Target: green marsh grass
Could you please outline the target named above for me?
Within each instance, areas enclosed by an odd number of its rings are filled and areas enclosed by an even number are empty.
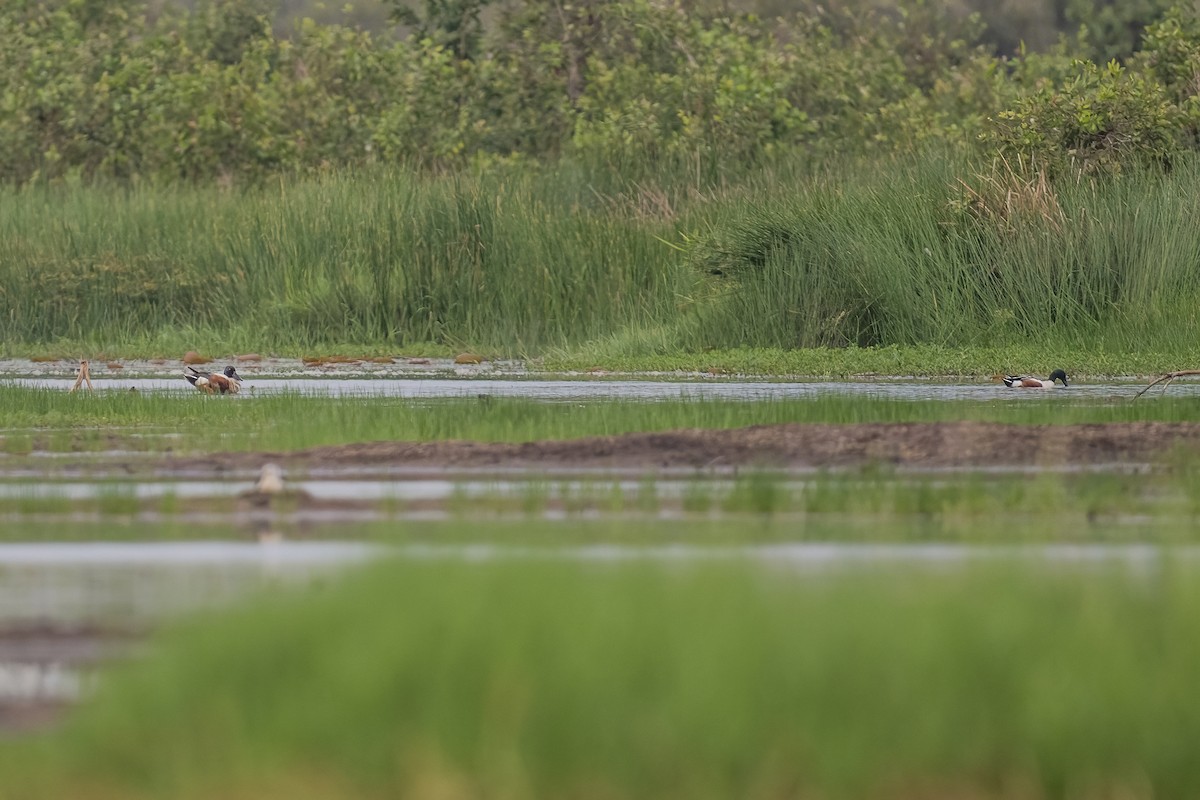
[[[882,473],[818,473],[795,478],[747,471],[728,481],[644,479],[634,482],[519,480],[479,492],[458,488],[443,502],[410,503],[392,498],[360,504],[348,518],[327,510],[314,518],[295,500],[272,503],[270,524],[288,536],[365,540],[393,544],[496,544],[500,545],[596,543],[713,545],[772,542],[945,542],[992,545],[1051,542],[1175,543],[1196,541],[1200,504],[1196,469],[1180,469],[1133,475],[1104,473],[887,475]],[[171,495],[137,501],[132,482],[103,484],[96,496],[83,499],[18,493],[0,499],[0,540],[148,540],[188,538],[250,540],[263,517],[243,518],[244,510],[229,496],[186,501]],[[377,523],[352,522],[364,510],[379,514]],[[446,512],[443,520],[422,519],[428,512]]]
[[[651,479],[626,488],[598,481],[585,486],[542,480],[520,481],[488,493],[453,493],[442,503],[414,503],[385,499],[357,506],[348,518],[328,510],[313,518],[295,501],[272,504],[271,527],[292,538],[373,540],[390,545],[567,545],[573,543],[716,546],[771,542],[943,542],[996,546],[1032,543],[1195,543],[1200,509],[1196,471],[1166,471],[1145,475],[1082,474],[911,476],[817,474],[797,481],[750,474],[728,483],[693,479],[668,489]],[[0,500],[1,541],[146,541],[188,539],[252,541],[262,517],[244,518],[244,510],[226,496],[190,502],[170,497],[135,500],[128,485],[85,500],[17,494]],[[354,522],[362,510],[378,512],[378,522]],[[428,512],[445,512],[444,519],[427,519]]]
[[[11,245],[0,259],[4,286],[2,333],[7,344],[88,340],[109,348],[123,341],[175,345],[190,336],[195,343],[220,343],[243,352],[289,347],[428,343],[489,345],[515,351],[584,340],[624,324],[642,324],[672,309],[682,272],[661,267],[670,230],[663,221],[633,221],[573,177],[460,176],[431,180],[396,172],[338,176],[233,193],[213,189],[89,188],[0,191],[0,236]]]
[[[984,378],[999,374],[1023,374],[1048,375],[1053,369],[1064,368],[1075,382],[1100,382],[1114,377],[1128,380],[1132,376],[1158,376],[1194,363],[1191,355],[1180,350],[1181,341],[1165,350],[1141,349],[1130,351],[1102,350],[1077,344],[1066,345],[1044,340],[1024,344],[951,346],[923,344],[870,347],[755,347],[713,348],[695,352],[672,347],[631,349],[618,342],[600,340],[574,349],[552,351],[537,363],[550,372],[586,372],[602,364],[613,373],[677,373],[717,376],[799,376],[842,378],[865,377],[961,377]]]
[[[185,516],[172,516],[168,509],[149,506],[151,512],[162,512],[147,521],[128,505],[102,507],[97,501],[74,501],[59,497],[27,497],[0,500],[0,542],[26,544],[35,543],[88,542],[157,542],[161,541],[250,539],[251,531],[227,520],[221,523],[197,522]]]
[[[1200,173],[1192,163],[1179,175],[1136,174],[1105,181],[1062,182],[1037,194],[1018,180],[997,187],[996,206],[965,202],[959,181],[980,182],[970,166],[953,160],[917,159],[879,171],[829,175],[795,185],[753,185],[741,200],[705,206],[706,227],[691,255],[697,267],[719,275],[708,281],[723,299],[700,309],[699,344],[717,349],[736,345],[778,348],[856,345],[924,345],[950,348],[1031,343],[1053,351],[1188,354],[1180,345],[1199,334],[1193,300],[1200,295],[1200,277],[1192,267],[1200,235],[1188,222],[1200,209],[1195,189]]]
[[[1092,473],[994,475],[974,473],[907,476],[853,473],[817,473],[796,479],[765,472],[746,472],[729,481],[685,480],[666,488],[661,481],[644,479],[631,489],[597,481],[585,486],[537,481],[516,484],[469,497],[459,496],[449,505],[457,519],[489,519],[485,540],[512,543],[548,543],[587,540],[649,544],[668,543],[720,544],[736,521],[754,526],[729,541],[933,541],[991,544],[1042,542],[1169,542],[1194,540],[1188,529],[1198,517],[1195,471],[1165,471],[1143,475]],[[389,541],[408,541],[403,523],[383,524],[371,534]],[[454,526],[445,526],[426,533],[443,542]],[[555,511],[565,516],[547,519]]]
[[[100,513],[104,515],[134,515],[143,505],[136,496],[136,486],[129,483],[106,482],[100,486],[96,498],[96,504]]]
[[[188,349],[301,353],[310,349],[452,353],[465,347],[501,355],[544,355],[618,363],[636,358],[695,360],[709,350],[766,349],[786,361],[794,348],[845,344],[947,349],[996,347],[1032,357],[993,370],[1073,367],[1070,357],[1045,365],[1041,353],[1075,356],[1091,371],[1112,360],[1112,374],[1127,374],[1129,359],[1178,367],[1200,330],[1194,314],[1200,283],[1192,264],[1200,239],[1191,222],[1200,210],[1200,165],[1184,159],[1167,176],[1134,172],[1103,181],[1060,184],[1038,194],[1018,181],[988,194],[987,169],[960,157],[933,153],[903,161],[842,163],[820,170],[780,161],[734,181],[710,184],[687,180],[672,167],[638,180],[580,169],[499,169],[480,174],[428,177],[384,171],[287,180],[238,192],[202,187],[62,187],[0,190],[0,331],[7,350],[177,355]],[[821,375],[847,368],[823,358]]]
[[[907,400],[832,393],[801,399],[724,400],[689,396],[687,384],[680,384],[678,398],[659,400],[608,399],[558,403],[503,397],[432,400],[377,397],[336,398],[295,393],[215,399],[194,394],[100,392],[70,395],[57,391],[0,386],[0,413],[6,424],[0,432],[6,452],[19,453],[51,447],[102,449],[126,433],[122,448],[200,452],[227,450],[290,450],[312,446],[384,440],[427,441],[458,439],[517,442],[690,428],[713,429],[784,423],[872,423],[977,421],[1025,425],[1150,421],[1193,422],[1200,420],[1200,408],[1193,398],[1166,395],[1131,401],[1132,388],[1108,398],[1092,396],[1077,400],[1064,391],[1044,396],[1015,395],[998,384],[994,400]]]
[[[1192,568],[1167,556],[1153,576],[1122,568],[1067,570],[1002,562],[956,568],[837,570],[799,575],[787,569],[756,569],[740,562],[579,564],[564,560],[435,561],[384,563],[353,579],[296,594],[263,596],[235,611],[173,626],[142,659],[107,673],[96,695],[57,732],[0,746],[0,797],[310,798],[461,797],[749,798],[1044,797],[1187,797],[1200,793],[1200,767],[1192,747],[1200,733],[1200,705],[1192,688],[1200,647],[1200,595]]]

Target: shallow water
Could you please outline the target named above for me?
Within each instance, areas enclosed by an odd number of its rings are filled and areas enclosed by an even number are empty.
[[[884,544],[800,542],[760,544],[710,545],[675,544],[662,545],[597,544],[541,546],[506,545],[486,543],[389,545],[349,542],[279,540],[264,542],[202,541],[158,542],[92,542],[0,543],[0,576],[7,577],[14,568],[67,568],[84,566],[102,568],[178,567],[199,570],[213,566],[275,570],[280,567],[342,566],[360,563],[384,556],[413,560],[563,560],[605,563],[633,560],[661,561],[748,560],[767,563],[824,566],[867,564],[953,564],[1012,559],[1064,565],[1102,563],[1137,565],[1170,560],[1193,560],[1200,557],[1200,545],[1169,546],[1154,544],[1054,544],[980,545],[945,543]]]
[[[259,543],[219,541],[177,542],[64,542],[42,543],[0,543],[0,568],[40,566],[68,567],[75,566],[171,567],[202,568],[207,566],[268,568],[337,565],[364,561],[378,552],[376,547],[365,543],[341,542],[279,541]]]
[[[1166,561],[1193,561],[1200,557],[1200,546],[1164,546],[1148,544],[1119,544],[975,545],[940,543],[897,544],[824,543],[795,542],[791,543],[715,546],[678,544],[663,546],[642,546],[607,544],[557,547],[528,547],[485,544],[461,545],[407,545],[396,550],[401,556],[412,559],[485,561],[562,559],[605,563],[643,560],[658,561],[746,560],[769,565],[830,569],[863,565],[872,566],[967,565],[972,563],[1009,560],[1071,567],[1101,564],[1135,567],[1159,566]]]
[[[570,380],[471,378],[277,378],[246,378],[241,394],[228,400],[248,400],[257,395],[289,393],[331,397],[390,397],[409,399],[469,398],[481,396],[510,397],[562,402],[609,399],[655,400],[704,399],[754,400],[811,398],[826,395],[847,395],[902,400],[976,400],[1054,397],[1094,399],[1130,398],[1147,385],[1141,382],[1090,384],[1072,384],[1069,388],[1048,390],[1017,390],[991,381],[963,383],[901,379],[838,381],[642,380],[582,379]],[[175,392],[185,396],[197,394],[181,379],[132,377],[92,379],[97,391]],[[0,384],[67,391],[74,381],[62,377],[7,378]],[[1171,396],[1200,396],[1200,382],[1175,381],[1170,388]]]
[[[738,485],[733,473],[700,475],[688,468],[678,478],[658,477],[649,482],[634,469],[629,477],[619,477],[610,470],[597,470],[592,477],[580,477],[580,470],[544,470],[534,477],[522,472],[510,477],[467,477],[469,472],[447,473],[445,477],[420,477],[399,475],[386,477],[332,477],[328,479],[288,479],[287,490],[306,493],[312,500],[361,501],[437,501],[522,496],[536,491],[551,497],[608,496],[614,491],[628,497],[651,489],[656,497],[678,499],[697,487],[708,493],[728,492]],[[253,490],[254,481],[247,472],[245,479],[215,480],[137,480],[12,481],[2,482],[10,474],[0,471],[0,500],[50,500],[77,501],[116,497],[149,500],[161,498],[182,499],[232,497]],[[1134,473],[1139,465],[1125,464],[1070,466],[1053,469],[1034,467],[978,469],[976,474],[1000,477],[1008,475],[1071,474],[1119,472]],[[957,472],[947,469],[913,470],[888,478],[894,484],[918,483],[930,488],[953,483]],[[799,491],[811,482],[795,475],[787,478],[771,477],[771,486],[784,491]],[[808,473],[815,476],[825,471],[813,469]]]
[[[1009,561],[1058,569],[1126,568],[1139,572],[1155,571],[1168,564],[1193,564],[1200,556],[1200,546],[1079,544],[1014,545],[802,543],[735,545],[637,545],[606,544],[535,546],[489,544],[410,544],[391,546],[344,542],[298,542],[285,540],[258,542],[0,543],[0,623],[74,623],[118,621],[125,625],[153,621],[174,614],[233,601],[262,586],[308,580],[382,557],[419,561],[457,560],[470,562],[563,560],[608,564],[638,561],[673,563],[724,561],[821,574],[861,568],[958,569],[981,563]]]
[[[123,626],[136,625],[181,612],[230,602],[265,584],[301,581],[332,573],[374,557],[376,549],[364,543],[271,541],[261,542],[152,542],[22,543],[0,544],[0,623],[74,624],[119,622]]]
[[[563,478],[497,480],[429,479],[376,479],[289,480],[287,489],[305,492],[314,500],[401,501],[429,501],[519,495],[533,491],[542,491],[554,496],[570,496],[618,491],[628,495],[644,490],[646,482],[633,479],[613,479],[609,472],[593,481]],[[168,497],[183,499],[234,496],[253,488],[253,481],[182,480],[122,482],[104,481],[18,482],[0,483],[0,499],[61,499],[67,501],[89,500],[110,497],[127,497],[141,500]],[[696,485],[696,480],[657,479],[651,484],[656,496],[677,498]],[[706,490],[728,490],[736,484],[730,479],[705,479],[702,484]],[[787,489],[798,489],[805,484],[802,480],[779,480],[774,485]]]
[[[127,497],[141,500],[168,497],[181,498],[230,497],[252,489],[254,482],[246,481],[184,481],[95,482],[73,481],[29,483],[0,483],[0,499],[59,499],[73,501],[113,497]],[[449,480],[420,480],[398,481],[370,480],[298,480],[288,482],[289,489],[302,491],[319,500],[434,500],[457,496],[475,496],[489,491],[497,485],[489,482],[460,482]],[[511,482],[514,489],[520,482]]]
[[[82,698],[100,660],[123,655],[133,641],[110,641],[102,634],[87,633],[91,627],[134,630],[195,609],[232,604],[265,587],[315,580],[375,557],[377,549],[363,543],[270,541],[259,543],[221,542],[93,543],[34,543],[0,544],[0,632],[30,630],[32,635],[0,635],[0,734],[5,733],[5,709],[39,703],[70,703]],[[16,729],[24,727],[17,716]]]

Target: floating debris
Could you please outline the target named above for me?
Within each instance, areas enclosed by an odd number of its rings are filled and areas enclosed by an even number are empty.
[[[187,351],[182,359],[183,363],[191,365],[198,364],[210,363],[214,360],[209,357],[201,355],[195,351]]]

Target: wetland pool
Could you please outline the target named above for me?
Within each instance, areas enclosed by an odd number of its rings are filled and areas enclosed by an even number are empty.
[[[77,404],[26,398],[27,428],[13,430],[13,446],[0,455],[0,577],[0,734],[29,729],[54,718],[54,709],[86,697],[89,677],[107,661],[140,651],[147,632],[201,610],[253,603],[264,594],[321,585],[365,564],[391,558],[411,562],[582,562],[601,570],[633,563],[746,565],[807,581],[873,569],[921,575],[1003,562],[1056,575],[1108,569],[1151,577],[1177,565],[1194,570],[1200,551],[1179,525],[1191,514],[1186,480],[1163,483],[1157,469],[1108,443],[1096,458],[992,464],[986,447],[1005,432],[976,425],[980,448],[962,450],[965,461],[929,462],[901,472],[901,456],[960,448],[969,430],[928,428],[925,438],[855,439],[831,424],[823,440],[795,440],[790,454],[858,452],[875,467],[793,463],[775,473],[721,457],[779,446],[784,436],[768,427],[761,438],[726,442],[702,430],[691,463],[663,461],[664,434],[632,434],[640,449],[622,461],[612,437],[591,443],[594,452],[551,458],[463,441],[425,457],[330,449],[297,459],[295,452],[272,454],[286,467],[286,494],[260,497],[251,490],[270,452],[224,453],[221,428],[201,429],[203,448],[186,451],[196,433],[178,420],[174,397],[195,402],[191,425],[206,424],[213,410],[242,421],[255,398],[295,394],[323,398],[392,398],[421,401],[506,397],[548,405],[576,419],[575,406],[629,400],[652,404],[681,400],[773,401],[839,397],[918,402],[1012,401],[1025,413],[1027,399],[1046,398],[1056,419],[1068,404],[1093,407],[1126,402],[1145,382],[1074,383],[1068,389],[1015,391],[995,382],[936,379],[773,380],[688,375],[620,376],[542,376],[477,369],[405,374],[395,370],[293,371],[246,365],[242,393],[210,404],[175,374],[130,369],[92,375],[93,387],[107,402],[77,407],[100,418],[114,406],[127,424],[109,440],[105,427],[77,453],[69,435]],[[1064,526],[1027,539],[1008,535],[987,516],[1008,502],[1040,517],[1063,511]],[[17,375],[0,369],[0,385],[64,392],[75,382],[59,364],[56,371]],[[132,389],[155,396],[144,413],[113,398]],[[1200,383],[1176,382],[1171,397],[1200,397]],[[1045,444],[1048,456],[1080,449],[1077,441]],[[1112,488],[1124,480],[1138,483],[1128,498]],[[338,414],[361,403],[323,403]]]
[[[578,402],[615,399],[648,401],[690,399],[754,400],[806,399],[832,395],[894,400],[933,401],[1015,399],[1061,395],[1064,399],[1099,401],[1132,397],[1147,384],[1133,380],[1092,384],[1074,383],[1069,387],[1050,390],[1011,390],[1001,383],[988,381],[958,382],[896,378],[869,380],[798,380],[678,379],[674,380],[593,378],[563,379],[515,379],[484,377],[436,378],[256,376],[246,372],[238,401],[262,395],[291,393],[319,397],[393,397],[403,399],[438,399],[489,396],[552,402]],[[94,377],[94,390],[196,394],[181,377]],[[7,377],[0,385],[68,391],[74,379],[50,377]],[[1200,397],[1200,382],[1178,381],[1170,385],[1171,396]]]

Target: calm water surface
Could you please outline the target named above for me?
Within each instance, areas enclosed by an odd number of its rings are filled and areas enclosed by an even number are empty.
[[[911,380],[845,381],[625,380],[592,379],[557,380],[474,378],[447,379],[443,378],[247,378],[236,400],[244,401],[258,395],[288,393],[335,397],[389,397],[419,399],[476,397],[482,395],[550,401],[578,401],[612,399],[654,400],[701,399],[793,399],[832,395],[845,395],[903,400],[973,400],[1029,398],[1052,396],[1093,399],[1130,398],[1147,384],[1140,382],[1078,384],[1051,390],[1015,390],[990,381],[965,383]],[[93,378],[97,391],[122,391],[195,393],[183,379],[153,378]],[[72,378],[7,378],[2,384],[67,391],[73,383]],[[1171,396],[1200,396],[1200,382],[1177,381],[1170,386]]]

